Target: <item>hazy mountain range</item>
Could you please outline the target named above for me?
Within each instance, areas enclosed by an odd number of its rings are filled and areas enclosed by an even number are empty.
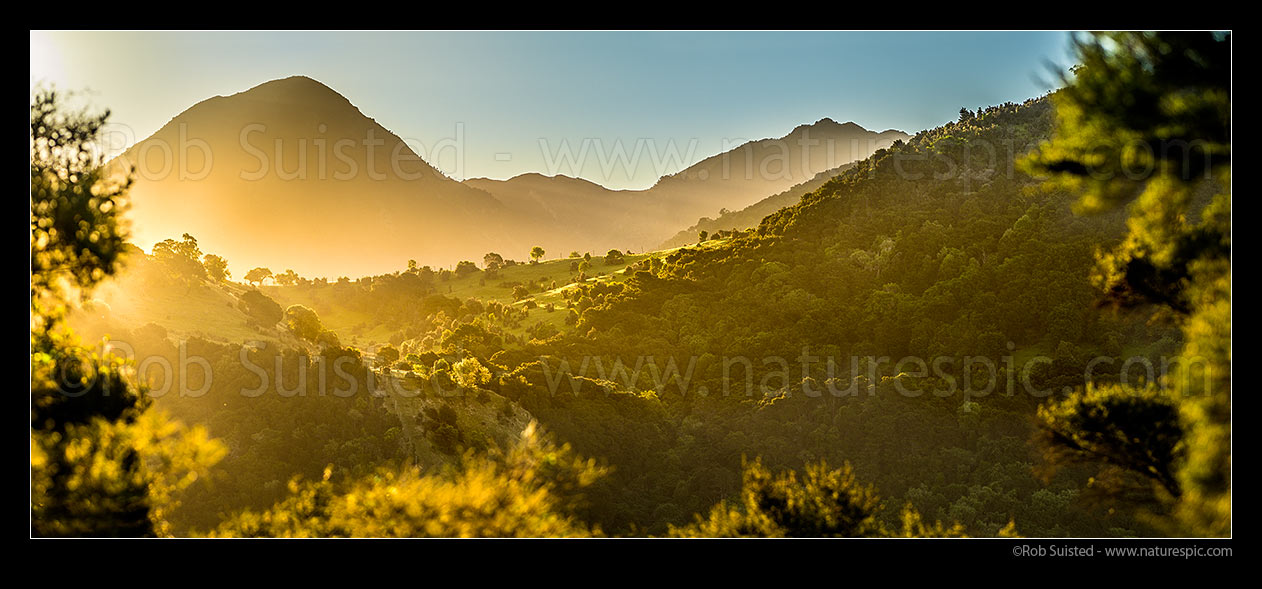
[[[188,232],[198,238],[206,250],[226,257],[238,276],[251,267],[291,268],[306,276],[358,275],[394,271],[413,258],[422,264],[449,267],[462,258],[477,261],[490,250],[521,261],[535,244],[544,247],[552,258],[574,250],[601,253],[610,248],[642,250],[654,248],[703,217],[717,215],[721,209],[740,210],[773,195],[784,201],[785,191],[909,136],[899,131],[871,132],[855,124],[826,119],[797,127],[784,137],[749,142],[663,178],[648,190],[611,190],[584,179],[528,173],[507,180],[471,179],[461,183],[444,175],[415,154],[402,139],[363,113],[339,93],[310,78],[297,76],[265,83],[238,94],[210,98],[190,107],[114,161],[136,165],[130,215],[135,241],[143,246]]]

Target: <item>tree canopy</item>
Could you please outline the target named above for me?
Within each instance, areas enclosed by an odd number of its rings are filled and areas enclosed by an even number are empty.
[[[1056,97],[1058,122],[1056,137],[1023,163],[1035,173],[1047,174],[1049,186],[1079,194],[1078,209],[1091,214],[1125,207],[1128,232],[1122,243],[1101,257],[1096,277],[1110,301],[1128,307],[1154,305],[1175,312],[1186,339],[1175,371],[1153,388],[1116,387],[1086,388],[1038,413],[1053,451],[1074,459],[1092,460],[1118,466],[1154,480],[1168,495],[1175,517],[1166,526],[1180,534],[1230,535],[1230,271],[1231,34],[1207,33],[1129,33],[1097,34],[1078,39],[1075,45],[1081,63]]]

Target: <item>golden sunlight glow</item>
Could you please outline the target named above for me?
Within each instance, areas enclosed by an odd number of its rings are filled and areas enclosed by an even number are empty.
[[[30,84],[33,89],[37,83],[44,82],[59,83],[65,80],[64,64],[61,52],[46,31],[30,31]]]

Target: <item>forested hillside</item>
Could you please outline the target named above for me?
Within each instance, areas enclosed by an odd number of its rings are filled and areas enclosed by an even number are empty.
[[[851,168],[854,164],[846,164],[834,169],[821,172],[814,177],[783,192],[769,196],[740,210],[730,211],[725,208],[720,210],[717,218],[702,217],[697,224],[683,230],[661,244],[661,248],[672,248],[695,243],[702,237],[701,232],[705,232],[705,238],[721,238],[730,233],[740,232],[757,226],[763,218],[783,208],[796,204],[803,195],[813,192],[832,178]]]
[[[1043,99],[964,114],[959,122],[922,133],[864,162],[764,221],[754,233],[721,247],[677,252],[640,269],[625,287],[582,313],[576,335],[529,348],[529,352],[574,366],[591,355],[630,366],[642,358],[671,361],[692,377],[681,394],[678,381],[656,388],[648,369],[634,386],[660,389],[651,399],[636,398],[643,412],[663,412],[666,440],[655,450],[642,433],[620,435],[575,419],[583,404],[604,405],[608,399],[583,401],[539,399],[525,405],[579,450],[595,455],[656,453],[651,471],[622,465],[610,486],[666,515],[665,501],[687,515],[739,489],[741,456],[761,456],[765,465],[790,469],[818,459],[852,462],[860,478],[874,483],[895,504],[910,502],[933,518],[960,522],[971,534],[994,534],[1012,518],[1021,532],[1034,535],[1106,535],[1144,532],[1130,517],[1095,510],[1073,472],[1040,481],[1032,415],[1044,396],[1080,381],[1086,362],[1097,355],[1158,354],[1177,349],[1177,330],[1094,308],[1096,294],[1089,280],[1096,247],[1119,240],[1125,228],[1120,214],[1084,218],[1071,214],[1072,195],[1035,190],[1038,181],[1015,171],[1012,159],[1050,136],[1053,120],[1051,102]],[[898,361],[907,356],[950,359],[924,375]],[[1028,367],[1030,386],[1009,385],[1036,354],[1048,357]],[[741,365],[725,373],[724,360],[747,359],[753,371],[747,376]],[[627,504],[624,517],[640,521],[648,515]],[[663,476],[662,465],[680,464],[676,476]],[[985,359],[972,368],[959,364],[969,356]]]

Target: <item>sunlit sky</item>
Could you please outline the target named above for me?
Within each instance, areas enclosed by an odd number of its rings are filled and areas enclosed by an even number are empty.
[[[664,152],[671,141],[692,163],[748,140],[782,136],[798,125],[828,117],[878,131],[893,128],[913,133],[955,119],[959,110],[1038,96],[1051,88],[1049,63],[1068,65],[1069,34],[1060,32],[138,32],[31,32],[31,83],[45,81],[67,90],[83,90],[94,105],[108,107],[122,142],[142,140],[183,110],[211,96],[236,93],[272,79],[304,74],[328,85],[387,128],[421,148],[460,139],[462,159],[449,150],[433,164],[457,179],[480,177],[505,178],[532,171],[583,176],[612,188],[645,188],[672,169],[656,170],[647,156],[632,171],[622,167],[605,174],[595,160],[579,171],[549,165],[542,143],[555,153],[564,140],[576,151],[585,139],[596,149],[610,150],[619,141],[630,154],[638,141]]]

